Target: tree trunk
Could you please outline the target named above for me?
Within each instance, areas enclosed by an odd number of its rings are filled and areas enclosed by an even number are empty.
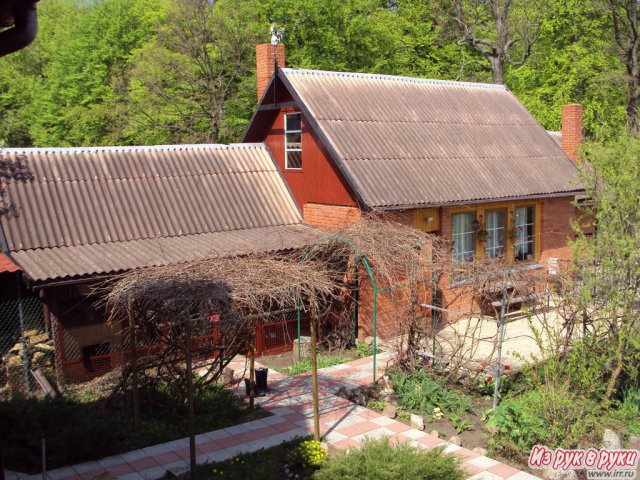
[[[492,84],[504,84],[504,60],[498,57],[494,57],[491,61],[492,69]]]
[[[612,375],[607,386],[606,394],[605,396],[609,401],[613,395],[617,381],[622,371],[623,365],[622,357],[618,357],[616,361],[616,365],[612,373]]]

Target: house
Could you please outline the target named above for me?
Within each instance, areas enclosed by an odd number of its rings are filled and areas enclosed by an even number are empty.
[[[7,155],[23,155],[35,178],[33,183],[9,185],[9,197],[22,211],[18,217],[2,219],[0,233],[2,277],[20,268],[24,295],[42,300],[46,326],[50,327],[55,345],[55,366],[58,374],[76,381],[85,380],[104,372],[120,362],[121,334],[105,323],[105,312],[94,305],[92,286],[110,276],[130,269],[168,264],[208,256],[224,256],[299,248],[318,236],[317,230],[303,224],[300,212],[267,149],[261,144],[197,145],[134,147],[67,148],[4,150]]]
[[[327,228],[357,221],[363,211],[384,211],[418,228],[448,238],[452,243],[452,260],[461,262],[488,256],[511,255],[515,263],[541,269],[571,255],[566,239],[573,237],[571,222],[577,215],[573,200],[584,192],[577,179],[576,150],[582,139],[582,106],[565,105],[560,146],[505,86],[377,75],[284,68],[284,46],[258,45],[256,52],[259,103],[242,141],[266,143],[308,224]],[[393,306],[389,306],[387,314],[383,335],[399,331],[393,317]],[[372,334],[370,320],[360,318],[360,337]]]

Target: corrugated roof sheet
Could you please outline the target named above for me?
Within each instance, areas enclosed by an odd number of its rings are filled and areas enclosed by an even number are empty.
[[[18,251],[12,254],[34,281],[44,281],[59,280],[82,275],[107,274],[122,272],[134,268],[164,265],[203,257],[222,256],[281,250],[301,247],[318,237],[319,232],[305,225],[283,225],[277,226],[179,236],[175,237],[136,240],[117,242]]]
[[[371,207],[428,206],[580,191],[581,187],[576,183],[577,169],[537,121],[504,86],[431,80],[389,76],[290,69],[282,69],[279,74],[308,117],[335,153],[336,161],[364,202]]]
[[[5,150],[5,154],[19,154],[24,156],[35,177],[34,183],[9,185],[9,197],[22,211],[18,218],[2,218],[2,226],[10,252],[32,278],[40,280],[114,271],[221,252],[233,254],[254,250],[294,247],[300,245],[300,233],[308,228],[301,225],[300,213],[265,146],[261,144],[239,145],[204,145]]]
[[[18,266],[10,260],[7,256],[2,253],[0,253],[0,273],[11,273],[20,270],[20,267]]]

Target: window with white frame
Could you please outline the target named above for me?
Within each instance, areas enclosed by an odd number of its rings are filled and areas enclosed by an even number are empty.
[[[451,215],[452,234],[451,232],[452,248],[453,261],[469,261],[473,260],[475,252],[475,234],[474,221],[476,216],[475,213],[455,213]]]
[[[285,114],[285,169],[290,170],[302,170],[302,145],[301,138],[302,132],[301,117],[300,113]]]
[[[535,252],[535,210],[533,206],[516,207],[514,213],[516,239],[514,241],[515,258],[519,260],[530,260],[534,258]]]
[[[485,250],[487,257],[496,257],[501,255],[504,253],[505,241],[505,234],[506,214],[505,210],[490,210],[485,213],[485,229],[487,232],[487,245]]]

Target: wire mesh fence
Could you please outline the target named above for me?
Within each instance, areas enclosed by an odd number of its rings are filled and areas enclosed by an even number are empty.
[[[0,300],[0,398],[9,398],[14,396],[27,394],[39,388],[31,372],[39,369],[45,375],[54,375],[54,347],[50,334],[45,325],[42,306],[40,300],[34,296],[23,296],[16,299]]]

